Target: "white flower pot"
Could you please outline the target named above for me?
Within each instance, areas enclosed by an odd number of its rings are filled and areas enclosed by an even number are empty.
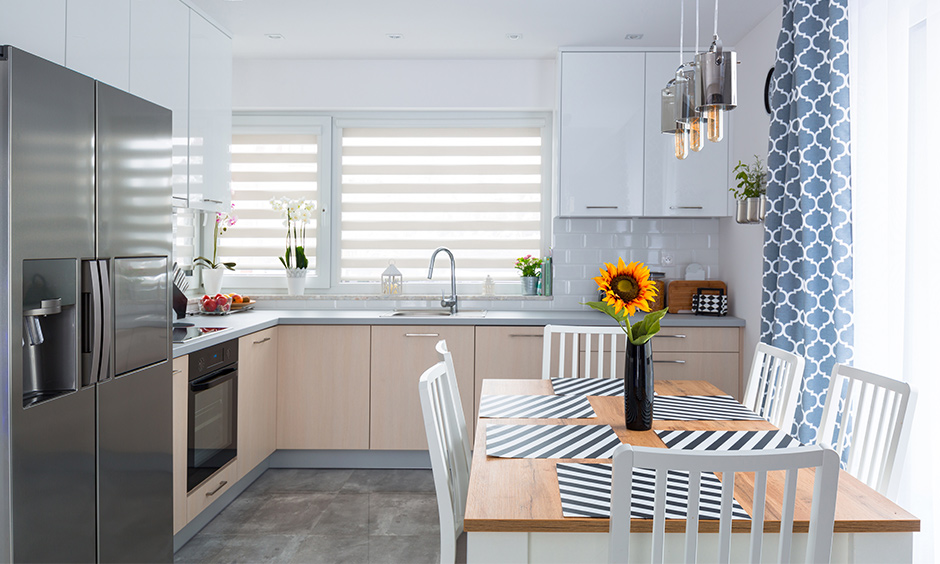
[[[307,269],[294,268],[294,269],[285,269],[287,282],[288,295],[295,296],[303,295],[304,293],[306,279],[307,273]]]
[[[204,289],[206,295],[212,296],[221,293],[223,275],[224,275],[226,269],[223,266],[218,268],[212,269],[203,268],[202,272]]]

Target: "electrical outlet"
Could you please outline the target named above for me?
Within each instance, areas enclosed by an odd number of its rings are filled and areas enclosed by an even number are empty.
[[[670,253],[664,252],[661,255],[661,261],[662,265],[668,266],[673,265],[674,261],[674,255]]]

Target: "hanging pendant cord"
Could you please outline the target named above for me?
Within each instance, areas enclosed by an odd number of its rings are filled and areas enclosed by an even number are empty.
[[[684,22],[684,4],[685,0],[680,0],[680,37],[679,66],[681,67],[684,63]]]
[[[699,40],[700,42],[699,33],[700,29],[699,16],[699,4],[700,0],[696,0],[696,13],[695,36],[695,42],[694,49],[697,54],[699,51],[700,45]]]
[[[714,35],[717,36],[718,34],[718,0],[715,0],[714,19]]]

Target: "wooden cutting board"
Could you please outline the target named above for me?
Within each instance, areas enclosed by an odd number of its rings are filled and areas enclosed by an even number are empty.
[[[692,306],[692,296],[697,293],[699,288],[721,288],[727,295],[727,286],[723,281],[713,280],[675,280],[668,283],[667,294],[667,304],[669,313],[677,313],[681,311],[691,312]]]

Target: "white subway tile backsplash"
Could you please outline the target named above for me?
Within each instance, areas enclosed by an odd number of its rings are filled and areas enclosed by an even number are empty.
[[[663,219],[663,231],[669,233],[692,233],[694,230],[694,222],[687,219],[670,218],[670,219]]]
[[[647,249],[653,249],[672,250],[677,249],[677,235],[671,234],[652,234],[646,236],[646,245]]]
[[[638,218],[632,220],[632,231],[634,234],[643,233],[649,234],[650,233],[662,233],[663,220],[657,219]]]
[[[632,229],[631,224],[631,220],[627,219],[621,219],[607,218],[600,220],[600,232],[609,233],[627,233]]]
[[[608,249],[615,248],[615,236],[611,234],[593,234],[585,236],[585,241],[584,248],[591,249]]]
[[[699,218],[691,220],[693,223],[693,232],[707,234],[719,234],[719,220],[716,218]]]

